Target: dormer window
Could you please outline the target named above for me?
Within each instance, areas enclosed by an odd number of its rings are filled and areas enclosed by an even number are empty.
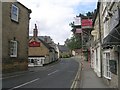
[[[11,20],[18,22],[19,10],[19,8],[13,4],[12,3],[11,12]]]

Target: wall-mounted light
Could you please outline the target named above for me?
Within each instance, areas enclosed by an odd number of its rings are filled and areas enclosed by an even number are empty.
[[[105,21],[108,21],[109,19],[108,14],[105,18]]]
[[[108,16],[111,17],[113,16],[113,14],[109,9],[108,11]]]
[[[93,30],[91,33],[91,35],[96,36],[97,34],[97,30]]]

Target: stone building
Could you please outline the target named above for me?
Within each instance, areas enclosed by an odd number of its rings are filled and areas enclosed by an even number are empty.
[[[100,39],[101,41],[100,32],[101,28],[100,30],[101,26],[100,28],[100,3],[98,2],[97,8],[93,22],[93,25],[94,29],[91,33],[94,37],[93,43],[91,43],[92,53],[91,51],[92,60],[91,58],[92,61],[91,62],[93,65],[94,70],[99,78],[100,76],[101,78],[101,58],[102,60],[101,53],[101,43]]]
[[[39,35],[38,37],[38,30],[36,24],[35,25],[35,29],[33,31],[33,35],[29,40],[29,66],[42,66],[46,64],[48,64],[57,60],[58,58],[57,57],[57,53],[55,49],[42,39],[41,39]]]
[[[103,27],[104,33],[102,46],[103,48],[103,74],[104,78],[107,83],[111,87],[117,88],[118,86],[118,63],[120,59],[120,8],[119,10],[120,6],[120,2],[114,2],[110,1],[112,2],[106,2],[102,3],[103,9],[102,7],[103,11],[102,14],[104,18],[103,19]]]
[[[60,58],[67,58],[71,56],[71,52],[69,48],[68,47],[64,45],[59,45],[58,43],[57,47],[58,45],[57,49],[59,57]]]
[[[95,51],[94,54],[94,64],[93,68],[97,70],[96,68],[98,68],[101,74],[101,76],[106,83],[107,84],[111,87],[114,88],[118,88],[118,71],[120,56],[120,24],[120,11],[119,6],[120,8],[120,2],[116,2],[110,1],[112,2],[99,2],[98,1],[97,10],[96,16],[94,20],[94,29],[91,34],[96,38],[98,37],[96,43],[94,42],[94,46],[97,46],[98,41],[99,42],[99,46],[97,47],[101,47],[98,49],[98,53],[93,49]],[[98,72],[97,74],[99,74]],[[97,63],[98,62],[100,63]]]
[[[2,2],[2,72],[5,73],[17,71],[26,70],[28,69],[28,44],[29,28],[29,23],[31,10],[29,9],[19,2]]]

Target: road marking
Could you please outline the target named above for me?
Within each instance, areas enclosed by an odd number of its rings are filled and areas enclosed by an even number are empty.
[[[78,76],[78,71],[73,81],[71,86],[71,90],[75,88],[76,84],[76,80]]]
[[[75,90],[73,89],[77,88],[78,80],[80,77],[80,71],[81,67],[80,66],[80,62],[79,64],[79,68],[75,77],[72,83],[70,90]]]
[[[12,88],[13,89],[9,89],[9,90],[13,90],[14,89],[19,88],[26,85],[36,81],[40,79],[41,78],[38,78],[33,80],[20,85]]]
[[[59,71],[57,70],[55,71],[50,73],[47,75],[51,75]]]
[[[1,78],[0,79],[5,79],[15,77],[25,75],[23,74],[19,74],[21,75],[16,75],[7,77]]]

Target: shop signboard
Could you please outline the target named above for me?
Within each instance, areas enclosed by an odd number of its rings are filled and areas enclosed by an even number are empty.
[[[92,19],[82,19],[82,24],[81,22],[82,29],[87,28],[92,28]]]
[[[40,47],[40,43],[41,42],[33,41],[29,43],[29,47]]]

